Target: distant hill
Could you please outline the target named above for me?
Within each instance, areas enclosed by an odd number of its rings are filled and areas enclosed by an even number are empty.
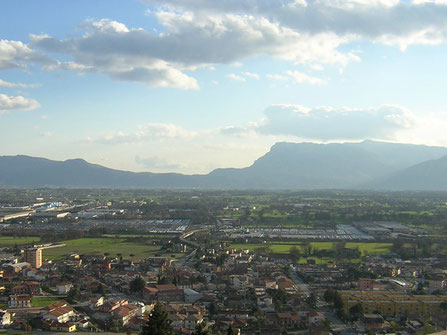
[[[447,191],[447,156],[435,160],[431,160],[415,165],[395,173],[388,177],[378,181],[374,184],[368,185],[373,189],[406,190],[433,191]]]
[[[2,156],[0,159],[0,185],[7,187],[83,187],[87,188],[91,187],[120,188],[184,188],[197,187],[198,183],[194,183],[195,177],[172,173],[161,174],[147,173],[136,173],[111,169],[98,165],[89,163],[81,159],[74,159],[63,161],[55,161],[42,158],[38,158],[26,156]]]
[[[266,154],[255,161],[250,167],[239,169],[217,169],[206,175],[186,175],[174,173],[138,173],[116,170],[89,163],[81,159],[74,159],[61,162],[26,156],[0,156],[0,187],[61,187],[94,188],[197,188],[220,189],[338,189],[364,188],[371,189],[447,189],[447,183],[435,183],[443,178],[447,159],[440,157],[447,156],[447,148],[405,144],[395,144],[371,141],[365,141],[360,143],[339,143],[327,144],[278,142]]]
[[[326,144],[304,143],[290,143],[284,142],[275,144],[268,153],[256,160],[252,166],[242,169],[216,169],[207,176],[213,177],[213,183],[221,187],[252,188],[307,189],[342,188],[361,188],[365,185],[374,185],[375,180],[380,180],[400,170],[425,161],[439,158],[447,154],[447,148],[418,145],[379,142],[367,140],[360,143],[338,143]]]

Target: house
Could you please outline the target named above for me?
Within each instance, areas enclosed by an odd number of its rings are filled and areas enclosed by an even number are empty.
[[[155,287],[158,291],[158,295],[157,293],[158,300],[166,302],[180,301],[184,301],[184,290],[179,288],[178,289],[176,285],[170,284],[167,284],[163,285],[155,285]]]
[[[98,297],[96,297],[91,299],[90,302],[90,306],[88,306],[92,309],[95,309],[103,305],[104,303],[104,297],[102,296]]]
[[[11,315],[8,311],[2,310],[0,310],[0,326],[4,327],[5,326],[9,326],[11,323]]]
[[[72,317],[76,315],[74,309],[65,302],[61,301],[46,307],[45,309],[47,312],[43,317],[44,320],[49,320],[54,321],[58,323],[65,323],[69,322]]]
[[[31,298],[29,295],[11,295],[9,298],[8,306],[11,308],[28,308],[32,307]]]
[[[203,320],[203,319],[202,315],[198,314],[188,314],[185,320],[184,321],[184,328],[185,328],[189,330],[194,330],[198,324],[199,325]]]
[[[108,300],[103,303],[100,307],[101,311],[105,313],[110,313],[114,311],[116,309],[129,303],[128,300],[124,299],[117,299],[113,300]]]
[[[113,310],[113,319],[115,320],[119,320],[122,325],[125,326],[129,323],[130,320],[138,315],[139,309],[138,307],[130,304],[125,304]]]
[[[145,301],[148,302],[152,302],[157,300],[158,298],[158,289],[157,289],[153,287],[145,287],[143,290],[143,296]]]
[[[360,291],[369,290],[379,290],[379,292],[382,288],[382,284],[378,281],[374,279],[370,279],[366,278],[368,279],[359,279],[358,284],[358,288]]]
[[[203,297],[203,294],[200,293],[191,289],[184,289],[184,295],[186,304],[187,303],[193,303],[199,300]]]
[[[286,312],[282,313],[269,313],[265,315],[265,323],[268,325],[275,326],[286,329],[295,328],[299,326],[301,322],[301,318],[298,314],[294,313],[291,313]]]
[[[308,322],[315,325],[320,323],[324,321],[325,320],[325,316],[322,313],[315,311],[311,312],[310,312],[308,316]]]
[[[70,322],[64,323],[60,323],[52,321],[49,326],[51,331],[64,332],[73,332],[77,330],[76,326],[74,323]]]
[[[377,314],[365,314],[363,318],[361,320],[362,326],[363,326],[365,330],[371,330],[376,331],[380,330],[384,328],[386,324],[383,317],[381,315]]]
[[[68,293],[73,286],[73,284],[68,282],[64,282],[59,284],[58,283],[57,288],[58,294],[68,294]]]

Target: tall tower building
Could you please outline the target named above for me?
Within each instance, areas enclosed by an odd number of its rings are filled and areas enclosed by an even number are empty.
[[[33,268],[40,268],[42,265],[42,249],[38,248],[28,248],[26,249],[25,250],[25,262],[30,263]]]

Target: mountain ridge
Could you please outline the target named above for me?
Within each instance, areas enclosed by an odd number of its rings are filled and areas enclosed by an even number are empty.
[[[439,184],[433,181],[443,180],[443,173],[447,168],[447,148],[421,145],[380,142],[368,140],[357,143],[337,143],[321,144],[306,142],[302,143],[280,142],[274,144],[267,153],[255,160],[252,165],[242,168],[222,168],[216,169],[207,174],[196,174],[137,172],[118,170],[90,163],[81,158],[68,159],[64,161],[55,161],[44,158],[23,155],[11,156],[0,156],[0,187],[63,187],[86,188],[196,188],[223,189],[391,189],[424,189],[424,177],[427,184],[437,190],[447,190],[447,180]]]

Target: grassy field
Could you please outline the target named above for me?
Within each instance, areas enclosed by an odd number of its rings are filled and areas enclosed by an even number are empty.
[[[290,248],[294,246],[301,250],[301,253],[304,253],[304,243],[300,242],[289,242],[291,243],[283,242],[274,242],[276,243],[264,244],[232,244],[231,247],[237,249],[241,248],[242,249],[256,250],[257,248],[269,246],[273,253],[282,253],[287,254],[290,250]],[[369,254],[385,254],[389,252],[392,245],[391,243],[372,243],[364,242],[366,243],[354,242],[346,242],[346,248],[353,249],[358,248],[362,255],[365,251]],[[337,242],[310,242],[311,247],[315,249],[324,250],[322,249],[330,250],[334,250]]]
[[[22,237],[4,236],[0,236],[0,247],[10,247],[15,245],[16,243],[19,247],[21,245],[25,245],[30,244],[34,242],[39,244],[40,238],[41,237],[30,236],[32,237]]]
[[[160,252],[160,247],[148,243],[140,242],[130,242],[124,238],[104,238],[84,238],[64,241],[60,242],[66,245],[63,247],[48,249],[43,250],[43,257],[50,259],[60,259],[70,253],[89,254],[101,254],[108,253],[112,256],[116,256],[117,254],[121,254],[123,258],[128,259],[132,258],[133,260],[141,259],[152,256]],[[170,257],[171,253],[160,255]],[[175,254],[176,258],[180,258],[181,254]],[[135,256],[130,257],[130,253]]]
[[[57,298],[49,297],[33,297],[31,298],[32,306],[35,307],[45,307],[50,305],[58,301],[58,299]]]

